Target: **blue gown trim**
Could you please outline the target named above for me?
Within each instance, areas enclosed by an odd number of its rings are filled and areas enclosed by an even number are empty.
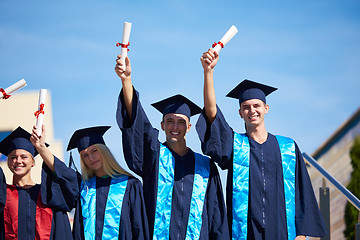
[[[170,150],[160,143],[159,164],[158,189],[157,194],[156,213],[155,211],[154,230],[153,239],[169,239],[169,234],[171,214],[172,195],[174,182],[174,171],[175,161]],[[195,167],[194,182],[188,222],[187,226],[186,239],[199,239],[202,222],[202,214],[205,197],[210,171],[210,160],[205,156],[195,153]]]
[[[290,138],[285,137],[276,135],[277,140],[279,144],[282,160],[284,183],[285,202],[286,208],[287,229],[288,231],[288,239],[296,239],[295,216],[295,178],[296,160],[295,145],[294,141]]]
[[[103,239],[118,239],[122,204],[127,184],[128,176],[122,175],[111,179],[105,210],[104,221],[103,234],[102,232]],[[86,240],[91,240],[95,238],[96,207],[96,177],[93,177],[86,182],[82,181],[81,186],[81,201],[82,211],[84,230],[84,236]]]
[[[206,191],[210,173],[210,159],[202,154],[195,153],[195,167],[194,182],[191,202],[190,206],[190,210],[188,223],[187,228],[186,237],[185,239],[189,240],[198,239],[200,238],[200,234],[202,223],[202,215],[205,198]]]
[[[175,167],[174,159],[169,149],[164,146],[160,143],[159,164],[158,189],[157,194],[156,210],[155,214],[154,227],[153,239],[169,239],[169,231],[171,214],[172,192],[174,181],[174,165]]]
[[[233,169],[233,197],[232,201],[233,207],[232,212],[233,216],[232,223],[232,239],[247,239],[247,224],[248,208],[249,186],[249,175],[250,153],[250,147],[248,137],[244,134],[234,133],[234,146]],[[296,235],[295,222],[295,175],[296,161],[295,144],[293,140],[289,138],[280,136],[276,136],[278,141],[282,159],[284,184],[285,200],[287,225],[288,239],[295,239]]]
[[[249,169],[250,147],[248,139],[246,135],[237,133],[234,132],[234,141],[233,182],[233,186],[232,213],[233,217],[232,222],[232,239],[247,240],[247,225],[248,207],[249,185]]]

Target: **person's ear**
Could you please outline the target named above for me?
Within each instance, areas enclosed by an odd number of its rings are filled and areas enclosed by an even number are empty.
[[[192,126],[190,122],[189,122],[187,127],[187,131],[185,132],[189,132],[191,128],[191,126]]]
[[[266,104],[265,107],[265,114],[267,114],[269,110],[269,105]]]

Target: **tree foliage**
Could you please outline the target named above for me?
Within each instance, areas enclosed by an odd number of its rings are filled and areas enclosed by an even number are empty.
[[[358,198],[360,198],[360,136],[358,136],[355,140],[353,145],[350,151],[351,162],[353,169],[353,171],[351,175],[351,180],[347,188]],[[350,240],[355,239],[355,225],[358,221],[359,216],[359,212],[352,204],[348,202],[345,208],[345,220],[346,228],[344,232],[346,239]]]

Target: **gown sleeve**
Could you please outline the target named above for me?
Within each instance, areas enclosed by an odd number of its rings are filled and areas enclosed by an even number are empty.
[[[130,208],[130,217],[132,232],[132,239],[150,239],[149,234],[149,228],[145,206],[143,190],[141,183],[138,179],[134,179],[130,187],[131,187],[129,194],[130,194],[129,198],[131,207]]]
[[[326,231],[316,199],[314,193],[308,172],[304,161],[300,151],[296,144],[296,177],[295,204],[295,208],[296,216],[295,214],[296,235],[302,235],[316,237],[321,237],[327,235]]]
[[[154,168],[156,158],[152,155],[158,152],[159,146],[158,135],[159,133],[157,129],[153,128],[144,111],[139,100],[139,93],[134,89],[132,109],[132,119],[129,119],[124,102],[122,90],[119,96],[116,117],[118,125],[122,132],[122,137],[124,156],[126,162],[130,169],[143,178],[145,178],[150,175]]]
[[[73,238],[75,240],[83,240],[85,239],[84,234],[83,222],[82,213],[82,208],[81,204],[80,195],[76,200],[76,207],[74,216],[72,232]],[[78,186],[80,190],[80,187],[82,179],[81,174],[77,172]]]
[[[213,161],[217,162],[222,169],[227,169],[231,168],[233,147],[233,132],[232,130],[226,121],[219,107],[217,105],[217,113],[215,119],[211,125],[209,124],[204,109],[199,117],[196,125],[196,129],[201,142],[201,147],[204,154],[210,156]]]
[[[229,234],[229,230],[227,217],[225,203],[223,195],[223,191],[221,183],[220,174],[219,176],[218,170],[215,164],[211,160],[211,170],[206,199],[207,203],[206,205],[208,216],[209,221],[208,225],[209,233],[209,239],[230,239]]]
[[[6,183],[5,176],[1,167],[0,168],[0,213],[1,213],[5,206],[6,200],[6,192],[7,194],[6,187]]]
[[[61,161],[56,157],[54,157],[55,173],[53,173],[43,162],[42,175],[41,188],[41,192],[42,202],[47,205],[54,209],[64,211],[71,211],[75,206],[77,199],[79,195],[79,187],[77,179],[77,174],[73,169],[69,168]]]

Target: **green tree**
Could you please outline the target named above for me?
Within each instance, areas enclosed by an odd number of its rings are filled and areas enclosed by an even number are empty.
[[[358,136],[355,140],[353,145],[350,151],[351,162],[353,169],[353,171],[351,175],[351,180],[348,186],[346,187],[358,198],[360,198],[360,136]],[[346,239],[351,240],[355,239],[355,224],[358,222],[359,212],[352,204],[348,202],[345,209],[345,218],[346,228],[344,232]]]

